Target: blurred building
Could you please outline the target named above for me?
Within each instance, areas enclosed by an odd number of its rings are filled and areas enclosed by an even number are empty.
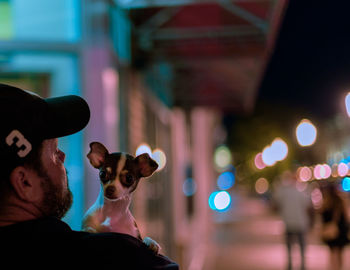
[[[211,210],[208,205],[209,194],[215,189],[215,173],[213,163],[214,148],[225,140],[218,139],[216,130],[221,130],[221,114],[228,111],[244,115],[253,108],[256,96],[256,90],[271,50],[278,21],[282,11],[284,1],[261,0],[253,1],[137,0],[133,1],[119,0],[50,0],[1,0],[0,5],[0,81],[36,91],[43,96],[75,94],[85,97],[91,108],[91,121],[84,131],[60,140],[60,146],[67,154],[66,164],[69,174],[70,186],[74,195],[74,204],[66,219],[73,229],[79,229],[83,213],[95,200],[99,191],[99,183],[96,170],[92,168],[85,157],[89,150],[89,142],[100,141],[112,151],[124,151],[134,154],[140,144],[145,143],[153,150],[162,150],[166,156],[166,166],[149,179],[143,180],[136,191],[132,208],[143,234],[148,235],[160,242],[166,254],[180,263],[182,269],[201,270],[205,261],[212,225]],[[188,187],[188,178],[192,184]]]

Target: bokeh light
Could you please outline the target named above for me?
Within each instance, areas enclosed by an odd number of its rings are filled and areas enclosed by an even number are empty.
[[[268,191],[269,185],[268,181],[264,178],[260,178],[256,181],[255,185],[255,189],[258,194],[263,194]]]
[[[225,191],[219,191],[214,198],[214,204],[217,210],[222,211],[226,210],[230,205],[231,203],[231,197],[229,193]]]
[[[337,164],[333,164],[331,168],[332,172],[332,174],[331,172],[332,177],[338,177],[338,167],[337,169],[338,165]]]
[[[155,149],[152,153],[152,158],[157,162],[158,166],[157,172],[158,171],[162,170],[165,166],[167,161],[165,153],[160,149]]]
[[[216,192],[211,193],[208,200],[209,207],[213,210],[217,210],[215,204],[214,205],[214,200],[216,196],[218,193],[218,191],[214,191]]]
[[[196,193],[197,187],[196,183],[195,182],[192,178],[187,178],[184,182],[182,187],[184,195],[188,197],[191,196],[192,196]]]
[[[306,166],[302,167],[300,167],[297,172],[297,176],[300,181],[302,182],[306,182],[310,180],[311,180],[312,176],[312,172],[310,168]]]
[[[322,179],[321,172],[322,166],[321,164],[317,164],[314,169],[314,175],[317,180]]]
[[[235,181],[235,175],[231,172],[224,172],[220,174],[217,180],[217,186],[220,188],[218,189],[225,190],[230,188],[234,185]]]
[[[265,147],[263,151],[262,152],[262,162],[268,166],[272,166],[278,161],[285,159],[288,153],[288,147],[286,143],[281,139],[280,138],[276,138],[272,143],[270,146]]]
[[[262,153],[261,152],[257,154],[254,159],[254,164],[257,169],[261,169],[260,170],[265,168],[266,166],[266,165],[263,161],[262,157]]]
[[[308,120],[307,119],[303,119],[299,124],[297,127],[296,131],[296,135],[298,143],[302,146],[308,146],[312,145],[316,141],[317,133],[316,127]]]
[[[227,146],[223,145],[221,145],[215,150],[214,157],[214,162],[216,166],[219,170],[223,170],[225,169],[231,164],[232,160],[232,156],[230,151]]]
[[[350,179],[349,177],[345,177],[342,181],[342,187],[344,191],[349,192],[350,190]]]
[[[231,204],[231,198],[230,194],[226,191],[214,191],[210,196],[208,202],[211,209],[217,211],[224,211],[228,209]]]
[[[137,147],[135,155],[138,156],[144,153],[150,154],[149,155],[151,158],[152,156],[152,152],[151,148],[148,144],[144,143],[141,144]]]
[[[331,175],[332,171],[331,167],[327,164],[324,164],[324,166],[326,170],[326,174],[325,178],[329,178]]]
[[[262,159],[264,163],[268,166],[273,166],[276,162],[276,158],[275,160],[272,150],[273,149],[269,146],[267,146],[267,148],[266,146],[262,152]]]
[[[327,164],[323,164],[322,166],[321,164],[320,174],[321,178],[326,179],[330,177],[331,173],[331,169],[329,165]]]
[[[349,117],[350,117],[350,92],[346,95],[345,100],[346,110]]]
[[[288,147],[286,143],[281,139],[280,138],[276,138],[271,145],[272,152],[276,161],[280,161],[286,158],[286,157],[288,153]]]
[[[342,162],[340,163],[339,164],[337,170],[339,176],[342,177],[346,176],[348,173],[348,169],[349,171],[347,164],[346,164]]]

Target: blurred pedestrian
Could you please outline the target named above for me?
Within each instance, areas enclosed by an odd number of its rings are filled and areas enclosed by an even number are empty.
[[[321,235],[322,239],[329,248],[330,253],[329,260],[329,269],[334,270],[339,270],[342,268],[343,260],[343,253],[345,245],[349,242],[348,237],[348,231],[349,227],[348,222],[348,217],[346,213],[346,208],[345,203],[339,193],[335,184],[329,183],[327,185],[321,188],[323,198],[323,202],[322,206],[320,210],[321,214],[322,226],[322,230]]]
[[[313,211],[311,198],[304,192],[297,189],[297,178],[295,173],[290,171],[285,171],[281,177],[282,182],[276,189],[274,196],[274,201],[285,225],[285,238],[287,250],[287,269],[292,270],[292,247],[294,243],[297,243],[299,247],[301,260],[300,269],[305,270],[305,258],[306,234],[311,226],[311,219]]]

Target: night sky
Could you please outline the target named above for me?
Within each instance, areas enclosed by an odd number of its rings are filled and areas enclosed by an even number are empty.
[[[257,106],[262,102],[277,102],[281,104],[287,104],[292,107],[297,108],[301,107],[316,117],[329,117],[338,112],[341,105],[340,101],[346,92],[350,91],[350,1],[340,1],[290,0],[277,40],[275,49],[260,88]]]

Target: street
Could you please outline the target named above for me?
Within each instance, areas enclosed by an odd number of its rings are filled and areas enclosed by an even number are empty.
[[[232,210],[215,215],[216,222],[211,245],[211,251],[206,263],[205,270],[277,270],[286,269],[286,250],[283,239],[283,224],[276,213],[271,210],[266,202],[260,198],[252,198],[241,194],[239,195],[235,194],[233,201]],[[306,251],[306,269],[311,270],[328,270],[328,251],[326,246],[321,243],[317,236],[317,223],[314,229],[308,234],[307,241],[308,243]],[[350,246],[348,246],[344,253],[344,265],[343,269],[349,269],[350,265]],[[294,246],[293,255],[293,259],[295,263],[293,269],[299,269],[299,250]]]

